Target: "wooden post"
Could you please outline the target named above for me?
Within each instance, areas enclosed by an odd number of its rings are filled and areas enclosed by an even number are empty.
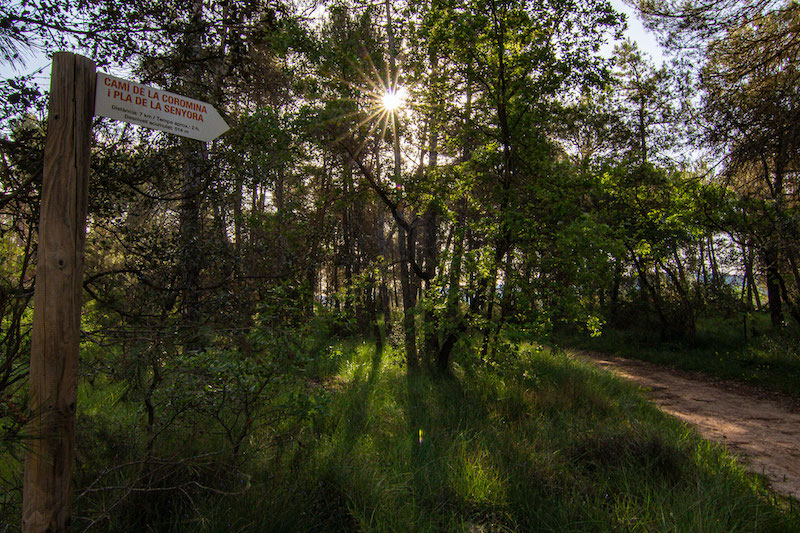
[[[95,89],[95,64],[87,58],[69,53],[56,53],[53,58],[48,121],[41,200],[34,311],[31,345],[29,406],[34,417],[27,429],[29,436],[25,462],[22,522],[22,532],[69,532],[71,519],[72,475],[74,456],[77,379],[84,250],[91,134]]]

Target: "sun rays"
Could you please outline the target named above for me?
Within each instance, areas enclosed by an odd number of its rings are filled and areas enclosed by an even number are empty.
[[[393,113],[397,112],[405,105],[405,101],[407,96],[405,88],[401,87],[386,90],[381,99],[382,107],[389,113]]]
[[[349,63],[361,79],[357,82],[337,77],[331,80],[342,83],[352,90],[353,95],[344,99],[355,105],[355,109],[330,118],[326,122],[334,123],[344,120],[353,120],[353,124],[333,141],[334,145],[355,134],[358,144],[355,154],[360,153],[371,139],[386,139],[389,128],[410,106],[408,90],[399,84],[399,73],[395,73],[393,77],[381,73],[368,53],[364,53],[360,56],[364,60],[362,64]]]

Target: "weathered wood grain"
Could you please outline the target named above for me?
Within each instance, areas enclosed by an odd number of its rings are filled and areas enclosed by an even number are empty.
[[[72,475],[74,456],[76,401],[85,231],[87,211],[90,146],[95,87],[95,65],[91,60],[69,53],[56,53],[53,60],[47,136],[45,150],[40,217],[30,369],[30,392],[29,405],[34,418],[27,430],[30,436],[25,461],[22,528],[25,533],[69,531],[71,519]]]

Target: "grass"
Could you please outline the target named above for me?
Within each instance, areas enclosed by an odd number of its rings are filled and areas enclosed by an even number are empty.
[[[800,524],[795,502],[785,502],[770,493],[763,478],[747,474],[723,449],[700,439],[694,432],[650,406],[635,387],[580,361],[526,343],[505,354],[503,362],[479,363],[468,346],[459,353],[451,375],[439,376],[423,372],[406,373],[399,350],[378,351],[370,344],[333,345],[310,371],[308,393],[319,397],[321,408],[304,417],[290,417],[254,432],[233,476],[217,464],[194,463],[180,476],[219,489],[166,497],[160,493],[134,495],[112,510],[111,517],[97,529],[105,531],[446,531],[673,532],[799,531]],[[86,397],[86,409],[96,425],[112,425],[117,432],[95,430],[82,449],[95,445],[107,461],[112,458],[104,439],[116,440],[137,429],[127,408],[115,422],[113,410],[94,408],[93,403],[104,405],[117,395],[108,392]],[[195,427],[194,440],[178,433],[167,442],[184,456],[218,449],[219,440]],[[76,513],[102,508],[100,493],[80,502]],[[213,482],[227,477],[228,485]]]
[[[779,392],[800,398],[800,332],[790,327],[776,331],[769,326],[769,317],[765,314],[754,314],[748,318],[748,338],[744,337],[744,325],[741,316],[731,319],[712,317],[699,318],[697,326],[697,339],[694,345],[679,341],[665,342],[660,339],[656,328],[637,326],[624,329],[606,328],[599,337],[592,338],[584,334],[561,332],[556,339],[561,345],[575,347],[672,366],[682,370],[702,372],[719,378],[737,381],[760,388]]]
[[[680,532],[798,531],[800,515],[778,502],[760,478],[749,475],[720,448],[703,441],[683,425],[669,419],[645,402],[635,388],[583,363],[527,345],[510,359],[495,367],[461,364],[450,377],[435,377],[423,372],[407,375],[395,352],[377,353],[368,345],[360,346],[331,383],[334,392],[328,411],[315,419],[291,450],[263,455],[253,475],[253,489],[239,501],[228,500],[217,512],[230,518],[224,525],[210,518],[208,530],[279,531],[668,531]]]

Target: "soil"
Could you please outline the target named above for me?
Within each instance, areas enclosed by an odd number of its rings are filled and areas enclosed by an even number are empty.
[[[676,370],[657,365],[601,354],[580,352],[600,366],[634,382],[645,389],[650,399],[665,412],[691,424],[705,438],[726,445],[751,471],[766,476],[775,492],[800,499],[800,403],[796,399],[730,382],[713,379],[703,375]]]

